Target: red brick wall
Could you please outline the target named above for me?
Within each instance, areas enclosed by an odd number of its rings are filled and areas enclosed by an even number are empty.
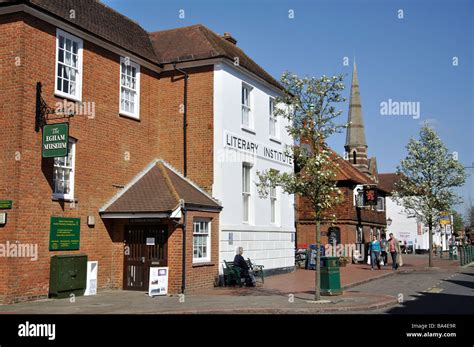
[[[0,226],[0,243],[5,244],[7,240],[14,241],[17,219],[16,214],[11,212],[19,208],[19,184],[18,177],[20,173],[21,162],[17,160],[21,141],[21,123],[13,121],[22,115],[23,86],[24,70],[24,65],[15,65],[17,57],[21,57],[23,44],[21,40],[23,23],[16,21],[19,17],[10,15],[0,18],[0,79],[1,83],[0,102],[0,175],[0,199],[9,199],[14,201],[14,209],[0,211],[8,213],[6,226]],[[8,258],[0,258],[0,302],[2,302],[11,285],[9,280],[11,271],[15,271],[18,266]]]
[[[187,112],[187,174],[192,180],[205,189],[210,192],[213,180],[213,66],[206,66],[185,70],[189,74],[188,83]],[[183,150],[183,122],[184,78],[182,74],[174,71],[161,73],[160,77],[158,93],[160,107],[159,110],[161,125],[158,131],[158,145],[162,149],[161,153],[162,157],[180,171],[184,171]]]
[[[185,292],[192,292],[200,289],[211,288],[218,275],[219,253],[219,214],[215,213],[192,211],[188,211],[187,215],[186,232],[186,288]],[[182,276],[182,238],[183,232],[181,227],[170,229],[171,231],[168,241],[168,250],[173,249],[176,251],[168,252],[168,266],[170,267],[169,290],[172,292],[181,292]],[[211,262],[200,264],[193,264],[193,221],[195,217],[209,219],[211,222]]]
[[[159,79],[159,75],[141,66],[140,121],[119,116],[119,85],[120,57],[84,40],[82,101],[95,103],[95,118],[78,115],[70,120],[70,136],[77,138],[75,169],[75,204],[52,201],[52,160],[41,159],[41,132],[34,131],[35,103],[35,87],[37,80],[43,83],[43,97],[51,107],[63,100],[54,96],[56,33],[55,27],[24,14],[13,16],[2,16],[0,23],[0,79],[2,83],[0,129],[0,178],[0,199],[14,199],[14,208],[8,211],[8,224],[0,230],[0,242],[7,240],[39,244],[39,261],[22,258],[9,258],[0,260],[0,274],[4,281],[0,281],[0,301],[12,301],[46,296],[48,292],[50,256],[64,253],[86,253],[90,260],[99,260],[98,288],[122,288],[123,256],[123,226],[121,221],[103,221],[98,214],[98,209],[118,191],[113,185],[125,185],[154,158],[161,157],[182,170],[182,115],[176,105],[182,102],[182,82],[172,82],[170,77]],[[189,176],[208,189],[212,184],[212,68],[194,70],[190,76],[189,111]],[[50,216],[81,217],[81,251],[49,252]],[[95,228],[87,227],[87,215],[94,215],[96,220]],[[20,66],[15,65],[15,57],[20,57]],[[20,161],[15,159],[16,151],[21,155]],[[202,276],[203,282],[212,276]],[[201,280],[195,279],[198,287]],[[207,271],[196,269],[198,273]]]
[[[386,215],[385,211],[378,211],[374,208],[364,208],[360,209],[360,216],[359,216],[356,208],[353,203],[353,194],[352,189],[345,187],[340,187],[343,193],[344,199],[342,203],[334,207],[331,212],[336,214],[337,218],[340,220],[349,220],[356,221],[360,220],[365,223],[382,224],[386,224]],[[297,196],[296,200],[298,212],[298,220],[314,220],[314,213],[310,205],[306,202],[304,198]]]

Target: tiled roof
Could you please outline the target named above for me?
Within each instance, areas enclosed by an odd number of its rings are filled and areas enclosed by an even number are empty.
[[[400,179],[400,176],[395,173],[381,173],[377,176],[379,176],[379,187],[389,193],[393,192],[394,190],[395,183]]]
[[[161,160],[157,160],[152,163],[140,174],[136,177],[120,192],[108,203],[99,211],[102,213],[170,213],[178,207],[181,199],[185,202],[186,206],[191,207],[208,208],[218,210],[222,209],[221,205],[196,185],[173,169],[168,164]]]
[[[233,62],[237,57],[240,65],[279,89],[282,89],[281,84],[277,81],[261,67],[242,51],[239,47],[223,38],[203,25],[199,24],[191,26],[169,30],[150,33],[151,40],[157,57],[160,63],[182,62],[220,57],[226,58]]]
[[[239,65],[281,90],[283,86],[269,74],[238,47],[207,28],[201,24],[175,29],[149,33],[134,21],[96,0],[0,0],[0,6],[5,6],[24,3],[43,12],[46,12],[109,42],[156,64],[199,60],[218,57],[226,58],[233,62],[237,56],[239,60]],[[71,9],[75,11],[73,19],[70,15]]]
[[[47,12],[61,19],[109,42],[125,49],[154,63],[158,63],[147,32],[140,25],[109,7],[95,0],[11,0],[9,1],[2,1],[2,5],[24,3],[43,12]],[[71,19],[71,10],[74,10],[74,17]]]
[[[345,160],[338,154],[335,151],[331,150],[334,157],[335,161],[338,165],[336,173],[336,179],[339,181],[351,181],[357,184],[374,184],[375,182],[367,175],[363,173],[356,168],[346,160]]]

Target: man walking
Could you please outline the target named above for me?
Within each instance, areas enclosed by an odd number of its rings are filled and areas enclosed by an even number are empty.
[[[392,270],[397,270],[398,268],[397,256],[400,252],[401,254],[400,246],[398,241],[393,235],[393,233],[390,233],[389,236],[390,238],[388,242],[388,246],[392,259]]]

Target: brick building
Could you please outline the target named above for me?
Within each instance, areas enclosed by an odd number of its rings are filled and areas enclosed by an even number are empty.
[[[0,302],[11,302],[48,296],[51,255],[85,253],[89,260],[98,261],[98,289],[147,289],[148,268],[153,265],[169,266],[171,292],[190,291],[213,286],[218,278],[222,260],[233,256],[233,250],[242,244],[248,255],[267,266],[267,270],[286,271],[293,267],[294,218],[291,197],[277,191],[268,201],[259,199],[250,183],[257,170],[264,167],[292,170],[287,158],[270,158],[268,153],[276,153],[289,141],[284,134],[284,126],[272,118],[272,98],[281,92],[281,85],[236,46],[236,41],[229,35],[220,36],[201,25],[150,34],[134,22],[97,1],[0,0],[0,77],[2,81],[0,127],[0,201],[12,201],[12,206],[0,211],[8,217],[0,226],[0,244],[37,245],[37,259],[13,255],[0,257]],[[42,133],[44,124],[69,123],[68,155],[63,157],[42,158]],[[76,249],[55,250],[51,237],[53,218],[79,218],[80,238]]]
[[[336,179],[344,197],[344,201],[335,207],[335,212],[338,222],[334,225],[322,224],[321,231],[321,242],[325,244],[334,240],[339,244],[353,244],[358,245],[367,243],[373,235],[381,236],[386,229],[385,196],[387,192],[379,184],[376,161],[375,157],[367,158],[367,147],[356,66],[354,63],[349,109],[345,148],[345,157],[343,158],[333,151],[334,159],[338,166],[336,173]],[[316,237],[315,232],[315,221],[311,210],[301,197],[297,197],[297,248],[305,248],[310,244],[315,244]],[[373,187],[377,192],[377,206],[362,206],[364,187]]]

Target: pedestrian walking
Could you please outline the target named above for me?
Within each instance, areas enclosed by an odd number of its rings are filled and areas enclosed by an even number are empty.
[[[391,255],[392,261],[392,270],[397,270],[399,265],[399,262],[401,258],[400,254],[401,254],[400,246],[399,241],[393,236],[393,232],[389,234],[390,239],[388,241],[388,245],[389,251]],[[397,258],[400,257],[400,259]]]
[[[388,265],[388,242],[384,233],[380,242],[381,246],[381,257],[383,261],[383,265],[386,266]]]
[[[369,246],[370,247],[371,263],[371,270],[374,270],[374,266],[377,265],[377,268],[380,269],[380,258],[381,246],[379,241],[378,241],[376,236],[374,235],[372,241]]]

